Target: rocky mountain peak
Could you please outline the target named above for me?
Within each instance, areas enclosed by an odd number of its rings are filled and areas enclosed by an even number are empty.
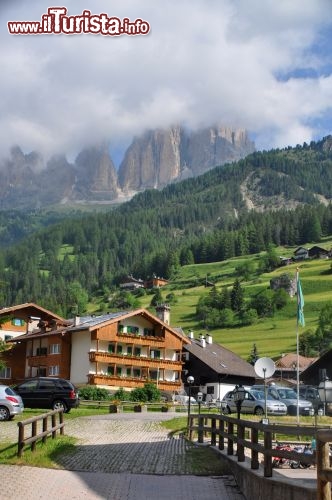
[[[246,130],[220,126],[215,126],[191,132],[180,126],[176,126],[166,129],[161,129],[149,131],[139,137],[135,138],[129,147],[119,169],[119,184],[124,191],[139,190],[147,188],[161,188],[172,182],[199,175],[216,166],[241,159],[255,150],[254,143],[250,141]]]
[[[165,129],[156,129],[147,131],[134,139],[128,148],[117,172],[109,152],[109,144],[103,143],[83,149],[77,156],[74,163],[69,163],[65,155],[55,155],[45,163],[41,155],[36,152],[24,154],[19,146],[14,146],[11,150],[9,158],[0,164],[0,207],[5,208],[31,208],[57,203],[94,201],[103,202],[121,201],[138,192],[150,188],[160,189],[171,183],[202,174],[215,166],[240,159],[254,151],[254,145],[245,130],[218,125],[192,132],[177,124]]]

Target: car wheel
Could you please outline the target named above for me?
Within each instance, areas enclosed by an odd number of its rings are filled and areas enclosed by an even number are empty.
[[[264,413],[264,409],[261,407],[259,406],[255,408],[254,413],[256,415],[262,416]]]
[[[8,409],[4,406],[0,406],[0,421],[6,421],[10,419],[10,413]]]
[[[65,414],[68,410],[67,406],[63,400],[55,400],[52,405],[52,409],[55,410],[62,409]]]

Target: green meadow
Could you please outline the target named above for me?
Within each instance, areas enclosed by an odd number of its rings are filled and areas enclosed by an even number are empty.
[[[327,259],[314,259],[279,267],[273,272],[259,275],[255,273],[249,281],[241,281],[246,300],[270,286],[270,279],[285,273],[295,277],[298,266],[305,303],[304,309],[305,327],[297,326],[297,301],[296,296],[292,298],[287,306],[272,317],[268,317],[261,319],[254,325],[238,328],[210,329],[208,333],[212,336],[214,341],[233,351],[245,359],[247,359],[255,342],[260,357],[265,356],[277,359],[284,353],[296,352],[296,343],[297,335],[308,329],[316,329],[321,308],[328,302],[332,301],[332,261]],[[171,303],[171,326],[176,327],[181,327],[186,334],[190,330],[194,331],[196,338],[201,333],[207,333],[203,326],[199,324],[195,317],[196,306],[201,296],[208,295],[212,287],[206,286],[206,282],[213,281],[219,292],[225,285],[232,287],[237,276],[236,269],[240,264],[251,259],[257,269],[261,255],[252,255],[247,257],[235,258],[227,261],[195,265],[190,265],[180,268],[175,278],[165,287],[161,289],[163,299],[167,302],[166,296],[172,292],[177,299]],[[277,248],[277,255],[284,256],[292,256],[295,248]],[[147,295],[139,299],[142,307],[149,308],[152,295]],[[322,248],[330,249],[332,245],[332,239],[319,244]],[[313,244],[305,246],[310,248]]]

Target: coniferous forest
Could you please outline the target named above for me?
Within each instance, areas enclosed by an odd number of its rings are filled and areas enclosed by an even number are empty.
[[[331,137],[318,142],[292,148],[255,153],[236,163],[216,168],[199,177],[170,185],[161,191],[151,190],[138,194],[130,201],[105,213],[82,214],[71,217],[47,214],[43,223],[43,215],[0,212],[1,243],[0,264],[0,306],[33,301],[67,317],[83,296],[88,300],[101,291],[109,292],[128,273],[143,279],[155,274],[169,279],[178,267],[186,264],[222,261],[228,258],[260,252],[276,245],[300,245],[310,242],[319,242],[321,238],[332,234],[332,207],[328,201],[332,199],[332,158]],[[255,210],[248,208],[243,191],[245,185],[246,192],[255,202]]]

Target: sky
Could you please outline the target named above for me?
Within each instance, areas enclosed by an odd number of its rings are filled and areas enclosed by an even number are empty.
[[[217,124],[247,129],[258,150],[300,144],[321,138],[332,133],[332,31],[331,0],[80,0],[65,0],[61,3],[42,0],[1,0],[0,7],[0,132],[0,156],[7,155],[10,148],[17,143],[25,153],[36,149],[46,155],[63,152],[71,159],[83,148],[108,140],[115,157],[119,157],[135,135],[140,135],[144,130],[180,124],[192,130]],[[8,21],[40,21],[50,7],[66,7],[68,16],[80,16],[85,9],[98,16],[104,13],[121,21],[127,17],[131,23],[140,18],[150,28],[147,34],[113,36],[87,33],[71,34],[12,35],[8,30]]]

